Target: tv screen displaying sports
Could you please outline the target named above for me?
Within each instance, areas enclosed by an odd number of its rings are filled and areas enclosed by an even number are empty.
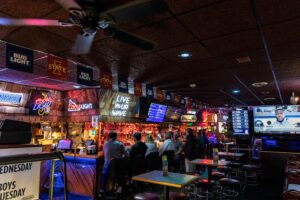
[[[165,121],[173,122],[178,121],[179,121],[181,116],[184,112],[184,110],[183,109],[171,106],[168,106],[167,109],[165,117]]]
[[[236,135],[249,135],[249,120],[248,109],[246,108],[233,108],[232,111],[232,120],[233,134]]]
[[[296,105],[288,105],[284,106],[263,106],[255,107],[253,108],[254,118],[254,129],[255,133],[268,133],[275,134],[290,133],[299,134],[300,132],[300,107]]]
[[[151,103],[149,108],[146,120],[148,122],[163,122],[167,108],[167,106],[159,104],[153,103]]]

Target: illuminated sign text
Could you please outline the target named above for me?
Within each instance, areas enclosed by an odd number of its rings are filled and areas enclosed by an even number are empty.
[[[118,95],[115,101],[114,107],[111,112],[112,112],[112,116],[121,116],[125,117],[127,113],[129,106],[130,101],[130,97],[126,96]]]
[[[68,107],[68,111],[71,112],[78,112],[82,110],[94,109],[93,108],[93,107],[92,103],[78,104],[72,100],[70,98],[69,100]]]
[[[23,95],[20,93],[12,93],[0,92],[0,103],[18,104],[18,106],[21,102]]]

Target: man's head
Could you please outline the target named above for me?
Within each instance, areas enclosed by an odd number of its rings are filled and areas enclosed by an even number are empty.
[[[173,135],[173,132],[170,131],[165,134],[165,139],[172,139]]]
[[[133,134],[134,141],[136,142],[141,141],[141,133],[137,132]]]
[[[277,120],[279,122],[283,122],[284,120],[284,116],[285,118],[284,114],[284,110],[281,108],[279,108],[275,110],[276,121]]]
[[[110,133],[109,131],[108,138],[112,140],[116,140],[117,138],[117,133],[115,131],[111,131]]]
[[[193,133],[192,129],[191,128],[187,128],[186,131],[187,136],[188,135],[192,135]]]

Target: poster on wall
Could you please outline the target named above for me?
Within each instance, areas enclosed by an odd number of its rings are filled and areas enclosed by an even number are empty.
[[[118,77],[118,84],[119,92],[129,93],[128,92],[128,79],[120,77]]]
[[[6,200],[10,199],[11,200],[32,200],[39,199],[39,194],[40,172],[40,166],[41,166],[40,162],[27,162],[23,163],[19,163],[6,165],[0,165],[0,184],[1,188],[0,193],[0,199]],[[4,149],[0,149],[0,156],[6,156],[24,154],[24,152],[29,153],[27,154],[34,153],[42,153],[42,147],[32,147],[30,148],[18,148]]]
[[[108,72],[102,71],[100,71],[100,87],[104,89],[112,89],[112,74]]]
[[[139,117],[139,109],[140,111],[139,104],[139,97],[132,95],[124,93],[111,91],[112,90],[99,90],[99,107],[100,115],[106,116],[123,117]]]
[[[56,92],[47,91],[41,90],[33,90],[32,93],[31,99],[29,105],[29,114],[32,115],[37,115],[42,116],[47,115],[49,114],[55,101],[57,96]]]
[[[10,44],[7,44],[6,47],[6,67],[12,69],[25,72],[33,73],[33,51],[29,49],[24,48]]]
[[[47,59],[48,63],[48,76],[55,79],[66,80],[67,80],[68,76],[67,69],[68,68],[68,64],[67,60],[60,58],[52,56],[49,55]]]
[[[143,94],[142,88],[142,84],[138,82],[134,81],[134,94],[137,96],[142,96]]]
[[[93,69],[81,66],[82,65],[77,65],[77,82],[80,84],[89,86],[93,86]]]

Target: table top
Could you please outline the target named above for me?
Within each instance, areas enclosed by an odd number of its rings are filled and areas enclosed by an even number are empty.
[[[181,188],[186,185],[198,179],[199,178],[198,176],[182,174],[178,173],[167,172],[169,173],[165,176],[163,176],[163,173],[164,172],[155,170],[150,172],[132,177],[132,180],[137,181],[145,182],[155,184],[172,187]]]
[[[218,152],[219,157],[220,156],[224,156],[237,157],[241,157],[245,154],[243,153],[239,153],[225,152]]]
[[[213,160],[211,159],[196,159],[188,162],[192,164],[201,165],[215,167],[224,166],[230,163],[228,162],[230,161],[220,160],[218,162],[218,163],[213,162]]]

